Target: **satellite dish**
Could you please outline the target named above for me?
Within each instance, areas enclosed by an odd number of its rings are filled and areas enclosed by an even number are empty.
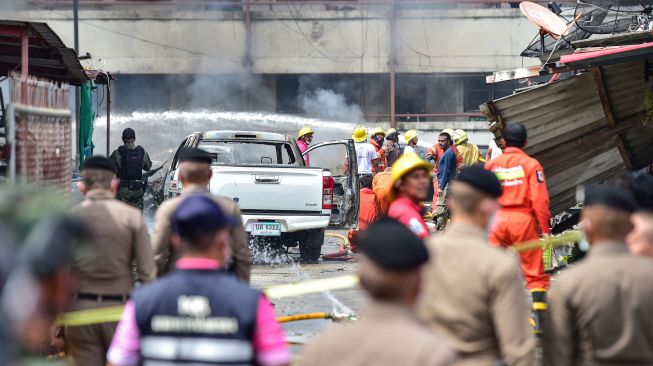
[[[539,28],[541,34],[548,34],[556,39],[567,34],[569,32],[569,28],[564,20],[548,9],[538,4],[528,1],[524,1],[520,3],[520,10],[529,20]]]

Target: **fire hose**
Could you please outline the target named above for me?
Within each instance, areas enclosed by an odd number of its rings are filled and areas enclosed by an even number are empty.
[[[280,323],[285,323],[298,321],[320,319],[328,319],[332,320],[336,322],[341,321],[353,321],[357,320],[357,316],[354,314],[339,314],[333,313],[319,312],[317,313],[312,313],[291,315],[278,317],[277,320]]]
[[[348,255],[350,244],[348,238],[343,235],[337,233],[331,232],[325,232],[325,236],[334,237],[339,239],[343,241],[339,251],[332,253],[322,255],[322,259],[326,261],[347,261],[352,260],[355,258]]]

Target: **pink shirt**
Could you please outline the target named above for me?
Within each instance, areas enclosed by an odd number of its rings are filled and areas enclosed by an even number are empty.
[[[300,139],[296,141],[297,142],[300,152],[303,153],[308,149],[308,146],[304,140]],[[305,163],[307,164],[305,165],[310,167],[310,159],[309,154],[304,155],[304,157]]]
[[[398,221],[408,228],[417,236],[422,239],[424,239],[428,237],[430,233],[428,228],[421,214],[420,206],[409,199],[400,195],[390,204],[387,216]]]
[[[256,324],[254,332],[253,344],[257,363],[264,366],[275,366],[290,363],[290,353],[281,327],[276,318],[273,307],[267,298],[262,295],[258,303]],[[136,320],[135,304],[131,301],[127,301],[125,307],[107,355],[107,360],[115,366],[134,366],[140,364],[140,335]],[[176,262],[177,269],[204,269],[209,270],[219,268],[220,264],[214,260],[203,258],[182,258]]]

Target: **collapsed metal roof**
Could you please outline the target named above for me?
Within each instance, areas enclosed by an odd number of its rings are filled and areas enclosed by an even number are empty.
[[[21,69],[21,34],[27,32],[29,45],[29,74],[53,80],[66,82],[75,85],[79,85],[84,81],[88,80],[74,50],[67,47],[52,29],[45,23],[4,20],[0,20],[0,75],[8,75],[10,71]]]
[[[629,57],[622,60],[615,59],[614,53],[609,55],[610,65],[603,65],[605,54],[597,54],[584,58],[582,64],[586,66],[592,59],[599,61],[597,65],[565,80],[539,86],[532,89],[481,105],[481,110],[491,123],[490,129],[497,137],[501,137],[503,127],[509,122],[521,122],[527,127],[529,135],[526,152],[540,161],[544,168],[551,200],[551,210],[555,215],[577,204],[575,195],[577,186],[589,183],[596,183],[613,179],[628,170],[644,168],[653,162],[653,95],[649,78],[651,74],[650,55],[638,54],[639,60],[634,61]]]

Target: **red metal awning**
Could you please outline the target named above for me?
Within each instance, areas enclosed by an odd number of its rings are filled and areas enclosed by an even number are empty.
[[[607,47],[586,49],[569,55],[565,55],[561,56],[560,60],[562,64],[575,66],[580,65],[588,67],[603,65],[620,62],[624,62],[630,59],[644,58],[653,55],[653,42],[649,42],[636,45],[632,45],[615,47]]]

